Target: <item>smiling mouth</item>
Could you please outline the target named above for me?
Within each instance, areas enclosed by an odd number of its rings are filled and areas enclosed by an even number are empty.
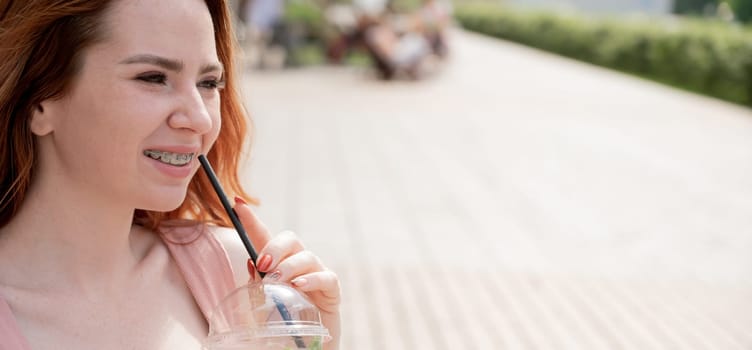
[[[150,150],[144,151],[144,155],[151,158],[161,162],[165,164],[176,166],[184,166],[190,163],[196,153],[178,153]]]

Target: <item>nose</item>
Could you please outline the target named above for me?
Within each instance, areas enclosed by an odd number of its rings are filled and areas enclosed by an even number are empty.
[[[200,93],[196,88],[187,89],[177,97],[176,107],[168,119],[168,123],[171,128],[190,130],[198,134],[204,134],[209,132],[212,128],[214,122],[205,102]]]

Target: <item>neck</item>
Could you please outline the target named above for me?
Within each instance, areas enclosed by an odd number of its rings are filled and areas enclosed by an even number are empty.
[[[132,221],[134,209],[120,204],[115,200],[69,184],[35,183],[30,189],[17,216],[7,225],[0,230],[0,266],[8,266],[7,270],[0,267],[0,279],[4,283],[35,290],[58,291],[65,289],[79,293],[93,293],[117,287],[117,281],[126,277],[138,260],[134,251]]]

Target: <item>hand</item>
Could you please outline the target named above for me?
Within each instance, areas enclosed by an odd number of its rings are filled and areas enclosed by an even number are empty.
[[[320,311],[324,325],[329,331],[332,339],[323,346],[327,350],[334,350],[338,349],[340,334],[340,317],[339,306],[341,297],[339,280],[336,274],[326,268],[318,257],[311,252],[305,249],[302,243],[294,233],[287,231],[281,233],[272,238],[267,229],[258,219],[247,204],[242,199],[235,197],[236,204],[234,208],[246,231],[254,247],[260,249],[256,269],[267,274],[264,279],[268,281],[288,282],[307,295]],[[251,280],[257,278],[253,264],[249,262],[248,266]]]

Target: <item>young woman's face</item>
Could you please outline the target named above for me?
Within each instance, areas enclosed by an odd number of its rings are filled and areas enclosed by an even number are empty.
[[[43,113],[49,115],[53,125],[54,161],[58,175],[66,176],[72,184],[99,193],[106,193],[114,199],[141,209],[165,211],[174,209],[183,202],[189,181],[198,168],[197,155],[208,151],[218,135],[220,124],[220,102],[219,89],[222,85],[223,70],[216,53],[212,20],[203,0],[116,0],[105,17],[104,28],[105,40],[85,50],[83,66],[63,99],[43,102]]]

